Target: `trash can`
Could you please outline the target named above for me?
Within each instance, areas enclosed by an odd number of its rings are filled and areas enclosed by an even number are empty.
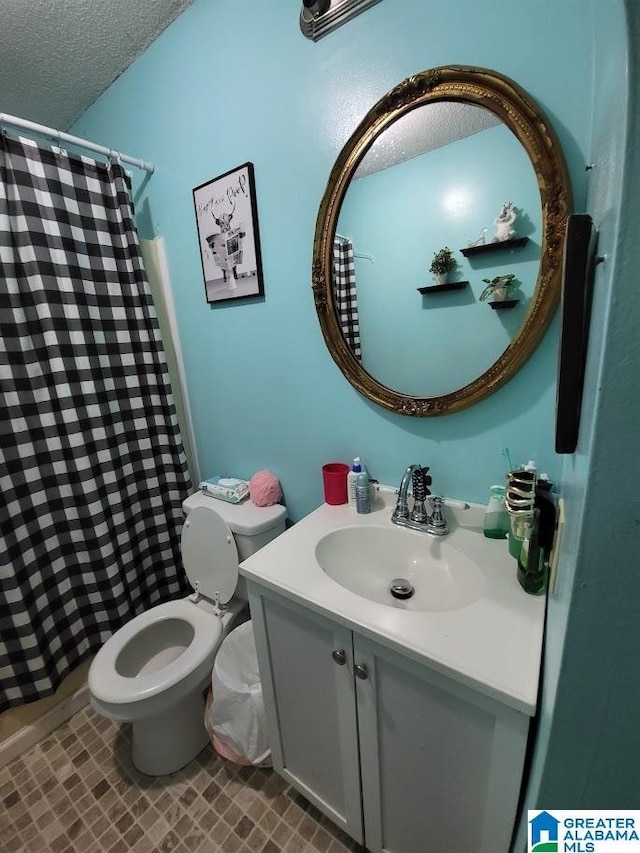
[[[212,689],[205,706],[205,725],[215,749],[220,755],[239,764],[271,766],[271,752],[268,744],[267,727],[252,624],[248,621],[235,628],[222,642],[215,659],[212,675]]]

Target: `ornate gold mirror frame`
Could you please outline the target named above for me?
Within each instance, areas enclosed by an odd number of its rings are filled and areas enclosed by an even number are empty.
[[[316,308],[326,344],[333,358],[349,382],[367,398],[396,413],[422,417],[448,414],[468,407],[487,397],[510,379],[528,359],[539,342],[555,311],[559,300],[566,220],[570,212],[570,188],[562,151],[553,131],[529,96],[511,80],[493,71],[465,66],[448,66],[431,69],[406,79],[388,93],[369,111],[343,148],[331,172],[318,214],[313,249],[313,291]],[[396,120],[417,107],[439,101],[453,101],[473,104],[490,110],[514,133],[527,152],[534,168],[540,192],[542,212],[542,235],[539,274],[529,309],[520,329],[500,357],[480,376],[462,388],[441,396],[415,397],[399,393],[381,384],[365,370],[352,353],[342,334],[334,305],[332,285],[332,249],[340,210],[350,182],[360,162],[375,139]]]

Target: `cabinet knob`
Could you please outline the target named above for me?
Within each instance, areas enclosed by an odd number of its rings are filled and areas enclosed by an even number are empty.
[[[366,664],[358,664],[354,666],[355,671],[355,675],[359,678],[364,680],[368,678],[368,670]]]
[[[331,655],[334,662],[339,665],[343,666],[346,662],[346,652],[342,649],[338,650],[334,650]]]

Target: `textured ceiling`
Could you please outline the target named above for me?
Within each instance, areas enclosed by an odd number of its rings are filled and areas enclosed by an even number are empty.
[[[82,113],[157,37],[193,0],[148,0],[142,4],[135,0],[1,0],[0,55],[0,111],[63,130],[67,129]]]
[[[395,122],[376,139],[360,164],[355,174],[356,179],[418,156],[502,123],[495,115],[486,109],[470,104],[454,102],[433,102],[413,110]]]

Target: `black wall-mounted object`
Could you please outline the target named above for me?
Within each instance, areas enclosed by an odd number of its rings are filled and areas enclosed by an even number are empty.
[[[595,263],[597,235],[590,216],[586,214],[574,214],[568,218],[563,263],[561,314],[561,328],[556,407],[556,434],[555,451],[560,454],[570,454],[575,451],[578,439],[591,309]]]

